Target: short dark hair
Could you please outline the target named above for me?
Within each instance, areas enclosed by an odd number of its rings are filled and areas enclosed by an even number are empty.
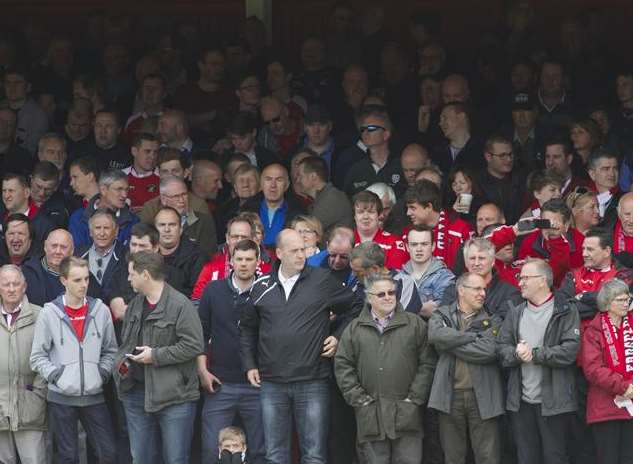
[[[24,175],[16,173],[14,173],[8,172],[10,173],[6,173],[2,178],[2,181],[17,180],[20,185],[25,188],[29,188],[29,183],[27,179]]]
[[[385,261],[385,252],[376,242],[363,242],[352,249],[350,256],[350,262],[357,259],[361,259],[361,266],[364,270],[374,266],[384,267]]]
[[[121,119],[119,114],[117,110],[113,108],[109,107],[105,107],[95,112],[94,118],[96,119],[97,116],[101,114],[108,114],[113,116],[115,120],[116,125],[120,128],[121,126]]]
[[[585,239],[589,238],[594,237],[598,238],[599,246],[603,249],[610,247],[613,251],[613,238],[612,233],[604,228],[600,227],[593,227],[588,230],[585,234]]]
[[[31,179],[36,178],[46,181],[59,180],[59,171],[56,166],[52,162],[48,161],[42,161],[37,163],[33,169],[31,176]]]
[[[140,239],[148,235],[151,245],[154,246],[158,245],[159,241],[159,233],[153,225],[140,222],[132,227],[131,231],[131,235]]]
[[[248,251],[253,250],[258,259],[260,255],[260,251],[259,247],[256,242],[251,239],[245,239],[239,241],[235,246],[233,254],[234,255],[236,251]]]
[[[183,155],[178,149],[170,147],[161,147],[159,150],[159,155],[158,166],[164,163],[171,161],[178,161],[180,164],[183,170],[189,168],[189,163]]]
[[[326,161],[322,157],[318,156],[310,156],[300,161],[299,165],[303,166],[305,174],[316,173],[320,180],[327,183],[328,177],[328,169]]]
[[[166,275],[164,260],[161,254],[151,251],[146,250],[130,254],[129,258],[129,262],[132,263],[132,267],[136,273],[140,273],[147,271],[153,280],[164,280]]]
[[[4,226],[5,237],[10,223],[15,222],[22,222],[27,224],[31,240],[35,239],[35,232],[34,227],[29,217],[24,214],[20,213],[14,213],[8,215],[4,222],[5,228]]]
[[[560,134],[553,136],[547,140],[544,145],[544,150],[549,146],[555,145],[559,145],[563,147],[563,151],[566,156],[573,153],[573,149],[572,144],[568,136]]]
[[[560,189],[563,183],[563,179],[560,176],[553,172],[542,170],[537,170],[539,171],[534,171],[528,175],[527,185],[530,192],[539,192],[545,187],[549,185],[557,185]]]
[[[135,135],[133,139],[132,146],[137,148],[140,147],[143,141],[156,142],[158,143],[159,141],[158,137],[156,135],[146,132],[140,132]]]
[[[68,256],[63,259],[60,264],[59,273],[61,277],[68,278],[71,267],[84,267],[89,269],[88,261],[79,257],[72,256]]]
[[[546,211],[556,213],[561,215],[566,223],[570,221],[571,217],[571,211],[565,202],[565,201],[560,198],[552,198],[544,203],[541,207],[541,214]]]
[[[410,229],[407,233],[407,241],[409,238],[409,236],[411,232],[428,232],[430,235],[431,239],[431,243],[435,243],[435,236],[434,238],[433,228],[423,225],[412,225]]]
[[[228,234],[233,224],[240,222],[246,223],[250,225],[251,231],[251,237],[255,236],[256,229],[255,225],[252,220],[248,217],[242,214],[239,214],[228,221],[226,228],[227,234]]]
[[[90,155],[88,156],[84,156],[80,158],[73,160],[70,164],[70,168],[77,167],[84,175],[93,174],[97,183],[101,172],[99,164],[96,158]]]
[[[472,108],[468,103],[459,101],[454,101],[447,103],[442,106],[441,111],[445,109],[453,109],[456,113],[461,114],[465,114],[469,122],[469,124],[472,119]]]
[[[231,123],[227,129],[227,133],[242,136],[250,133],[257,128],[257,119],[251,112],[241,111],[234,117]]]
[[[440,211],[442,207],[442,199],[440,189],[431,181],[423,179],[416,182],[405,191],[405,204],[409,205],[410,204],[417,203],[422,206],[431,205],[434,211]]]
[[[506,136],[502,134],[493,134],[487,138],[484,146],[485,152],[489,153],[492,151],[492,147],[494,143],[504,144],[512,146],[512,141]]]
[[[376,194],[372,192],[367,190],[363,190],[355,194],[352,199],[352,204],[354,211],[357,205],[372,205],[376,207],[376,212],[380,215],[383,210],[383,205],[381,199]]]

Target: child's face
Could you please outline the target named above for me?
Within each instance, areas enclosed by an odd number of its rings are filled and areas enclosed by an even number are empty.
[[[220,453],[225,450],[229,451],[233,454],[238,453],[242,453],[246,451],[246,444],[240,440],[229,438],[222,441],[219,448]]]

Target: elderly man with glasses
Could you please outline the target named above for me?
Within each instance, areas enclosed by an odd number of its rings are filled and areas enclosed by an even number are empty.
[[[497,340],[497,351],[502,367],[508,370],[506,408],[509,412],[518,453],[518,464],[541,462],[552,464],[569,462],[566,439],[571,416],[577,409],[577,394],[575,386],[575,364],[580,342],[579,317],[575,301],[566,299],[563,295],[553,293],[553,271],[544,260],[531,258],[523,265],[518,280],[524,302],[514,307],[507,314]]]

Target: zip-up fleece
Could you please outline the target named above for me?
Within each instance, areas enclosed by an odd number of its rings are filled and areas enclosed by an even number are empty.
[[[104,402],[102,387],[109,377],[113,368],[117,345],[112,321],[109,309],[101,300],[88,297],[88,312],[86,317],[83,341],[79,340],[69,318],[64,309],[63,299],[61,295],[51,302],[45,304],[37,321],[30,360],[31,368],[48,381],[48,401],[73,406],[87,406]]]

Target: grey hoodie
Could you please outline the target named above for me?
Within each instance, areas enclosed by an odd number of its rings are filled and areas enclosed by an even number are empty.
[[[87,406],[104,402],[102,387],[111,374],[117,347],[113,325],[109,309],[100,299],[87,298],[89,307],[84,326],[84,336],[82,342],[78,339],[70,320],[64,309],[63,295],[50,302],[45,304],[37,321],[30,360],[31,368],[49,382],[47,401],[74,406]]]

